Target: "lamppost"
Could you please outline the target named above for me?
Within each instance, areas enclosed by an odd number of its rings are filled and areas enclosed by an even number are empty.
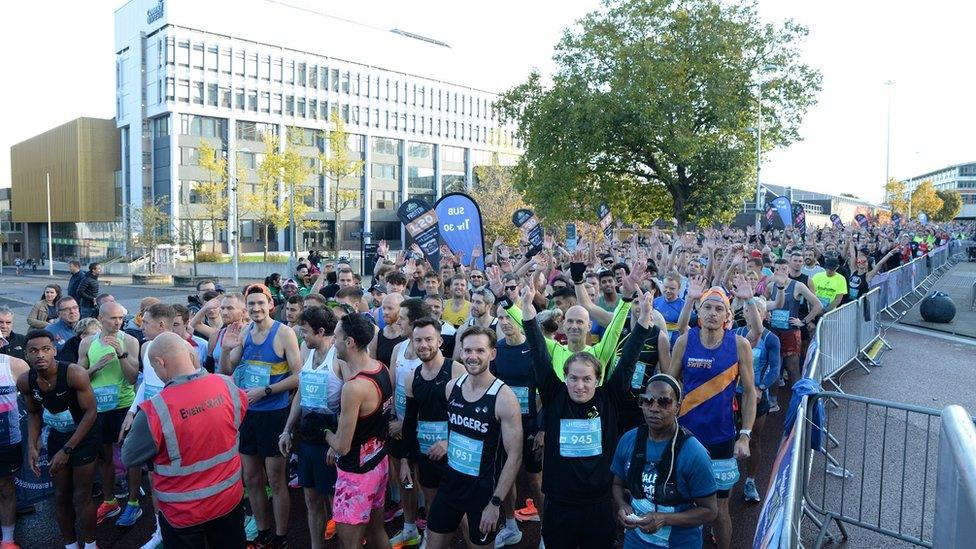
[[[762,75],[773,71],[776,67],[770,64],[765,64],[762,68],[758,82],[757,107],[757,128],[747,128],[750,132],[756,134],[756,163],[755,214],[755,228],[757,235],[761,232],[761,222],[762,198],[760,177],[761,161],[762,125],[762,95],[763,79]]]
[[[892,80],[888,80],[883,83],[887,88],[887,103],[886,126],[886,158],[885,187],[890,180],[890,152],[891,104],[892,86],[896,83]]]

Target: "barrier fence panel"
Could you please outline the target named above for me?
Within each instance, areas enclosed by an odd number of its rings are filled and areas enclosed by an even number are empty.
[[[938,548],[960,549],[973,546],[976,535],[976,430],[971,419],[964,409],[958,406],[952,405],[943,410],[941,420],[941,434],[938,465],[937,496],[935,513],[934,544]]]
[[[878,318],[881,292],[880,288],[874,288],[858,300],[857,331],[858,347],[861,352],[866,352],[870,346],[880,334],[880,322]]]
[[[839,465],[840,476],[825,455],[818,452],[812,454],[813,463],[809,477],[803,484],[803,496],[806,509],[813,514],[820,528],[813,547],[821,547],[833,522],[839,527],[844,538],[848,537],[844,524],[853,525],[894,538],[931,548],[935,509],[936,477],[934,464],[938,463],[939,433],[938,410],[838,393],[825,392],[810,398],[808,416],[818,403],[830,398],[839,404],[834,410],[824,406],[825,420],[822,428],[836,437],[840,445],[830,452]],[[802,447],[808,453],[811,427],[805,434],[808,440]],[[867,542],[860,540],[852,545],[864,546]]]
[[[829,380],[856,357],[860,350],[857,329],[860,309],[858,300],[846,304],[824,315],[818,323],[817,328],[820,350],[818,362],[818,371],[822,382]],[[836,382],[831,382],[836,386]]]

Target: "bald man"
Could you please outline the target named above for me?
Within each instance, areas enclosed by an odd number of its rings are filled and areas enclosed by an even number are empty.
[[[248,407],[247,396],[229,377],[206,372],[198,367],[185,340],[173,332],[160,333],[150,344],[146,354],[149,364],[165,386],[157,395],[141,404],[122,449],[122,462],[131,467],[151,463],[155,466],[152,475],[153,492],[158,503],[163,547],[243,547],[246,541],[243,526],[241,459],[237,451],[237,437],[241,421]]]
[[[380,329],[377,336],[369,344],[369,355],[389,367],[391,362],[393,349],[401,342],[406,339],[398,322],[400,307],[405,298],[399,293],[392,293],[384,296],[380,307],[382,322],[378,324]]]
[[[79,349],[79,365],[88,371],[95,397],[102,440],[102,451],[100,469],[104,498],[96,513],[97,523],[120,514],[122,510],[115,497],[115,469],[113,445],[117,442],[127,412],[135,397],[134,385],[138,376],[138,363],[139,343],[136,338],[121,331],[125,312],[124,307],[113,301],[105,301],[99,306],[98,319],[102,331],[87,337],[81,342]]]

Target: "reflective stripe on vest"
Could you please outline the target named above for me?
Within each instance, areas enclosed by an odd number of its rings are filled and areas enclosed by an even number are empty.
[[[236,442],[233,447],[222,453],[188,466],[183,466],[174,425],[167,406],[163,401],[160,395],[156,395],[149,401],[158,416],[167,451],[171,461],[170,465],[156,464],[155,469],[157,473],[167,476],[183,476],[200,472],[230,460],[239,453]],[[233,406],[235,427],[240,427],[241,406],[236,385],[226,377],[218,376],[227,386]],[[187,501],[185,500],[168,500],[172,501]]]
[[[199,489],[190,491],[175,493],[164,492],[157,489],[154,490],[156,496],[159,501],[171,503],[196,501],[208,497],[216,495],[240,482],[242,478],[240,469],[236,474],[214,485]]]

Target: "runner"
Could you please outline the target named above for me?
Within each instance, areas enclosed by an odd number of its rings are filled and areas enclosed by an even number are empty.
[[[424,303],[430,308],[431,316],[440,322],[440,329],[442,340],[441,350],[444,355],[453,357],[456,344],[456,329],[453,325],[442,321],[442,317],[444,303],[441,295],[437,293],[428,293],[423,297]]]
[[[422,365],[410,371],[405,378],[406,409],[403,427],[403,441],[413,462],[417,464],[418,480],[426,502],[433,502],[443,474],[445,456],[447,451],[448,415],[445,389],[450,380],[463,374],[464,368],[461,363],[445,358],[441,351],[440,322],[431,317],[422,317],[412,323],[411,343]],[[403,532],[390,542],[394,547],[416,545],[420,540],[416,526],[409,530],[405,524]],[[413,485],[410,461],[406,458],[401,458],[399,466],[399,481],[404,487]]]
[[[662,329],[656,324],[652,324],[646,336],[641,345],[639,354],[630,383],[630,390],[626,392],[619,410],[619,423],[618,436],[643,424],[644,420],[640,407],[639,398],[643,393],[651,377],[655,374],[669,370],[671,358],[668,332]],[[636,299],[632,306],[630,322],[627,328],[627,332],[620,340],[624,346],[631,337],[638,337],[634,332],[644,304]],[[650,313],[653,317],[656,310]],[[653,303],[661,298],[655,298]]]
[[[23,462],[22,451],[22,434],[20,430],[20,412],[17,399],[18,379],[30,370],[25,360],[0,354],[0,529],[2,533],[0,540],[0,549],[15,549],[14,534],[17,507],[14,476],[21,468]],[[48,343],[53,342],[53,336]]]
[[[225,375],[233,375],[236,382],[247,394],[249,406],[240,428],[240,452],[242,456],[244,480],[249,500],[259,531],[256,543],[258,547],[287,547],[290,505],[286,474],[286,461],[281,455],[277,443],[289,415],[289,392],[297,388],[301,362],[300,350],[293,330],[270,317],[272,298],[268,289],[261,284],[252,284],[244,292],[250,324],[242,330],[237,324],[230,327],[224,333],[220,360],[221,370]],[[274,530],[272,536],[272,515],[265,491],[266,484],[271,484]]]
[[[774,265],[774,283],[767,286],[770,298],[776,301],[777,306],[769,310],[769,324],[774,334],[779,338],[781,359],[783,365],[789,374],[791,383],[798,380],[803,376],[800,370],[802,337],[801,331],[815,322],[822,309],[821,303],[806,285],[804,280],[789,279],[791,267],[785,259],[777,259]],[[811,304],[806,307],[808,311],[806,315],[801,315],[801,308],[804,303]],[[794,255],[791,261],[795,264],[799,263],[799,255]]]
[[[613,475],[613,496],[617,506],[617,521],[625,528],[624,547],[632,548],[649,547],[702,547],[702,525],[713,521],[717,517],[716,486],[707,451],[690,432],[678,426],[676,416],[681,404],[681,391],[677,380],[665,374],[658,374],[652,377],[640,398],[644,424],[624,434],[617,446],[611,467]]]
[[[0,354],[14,357],[23,360],[25,355],[24,347],[26,342],[24,335],[13,332],[13,313],[11,309],[5,305],[0,305]]]
[[[45,331],[35,331],[28,334],[26,359],[31,371],[17,379],[17,388],[23,395],[28,418],[29,465],[36,476],[40,476],[40,455],[42,423],[50,427],[46,443],[48,464],[55,491],[55,511],[58,524],[66,549],[95,549],[96,510],[91,492],[101,437],[98,431],[96,401],[88,375],[82,367],[55,360],[56,348],[53,335]],[[79,546],[76,522],[80,528],[80,537],[83,543]]]
[[[718,517],[713,524],[713,533],[719,549],[729,549],[731,542],[731,521],[728,508],[728,495],[739,478],[737,460],[749,457],[749,442],[756,413],[756,393],[752,390],[743,392],[741,429],[736,434],[736,423],[733,411],[733,400],[737,383],[750,388],[754,386],[752,349],[748,341],[731,331],[732,313],[728,298],[721,288],[713,287],[706,290],[703,276],[689,279],[687,299],[678,327],[683,333],[675,343],[669,375],[682,382],[685,394],[679,414],[679,422],[699,439],[710,455],[718,489]],[[735,296],[743,300],[753,299],[753,289],[747,284],[739,284],[735,289]],[[699,327],[688,329],[691,307],[697,302]]]
[[[752,347],[753,359],[754,385],[759,395],[756,411],[756,417],[749,440],[750,454],[746,459],[747,476],[743,486],[743,499],[748,502],[760,503],[761,499],[755,480],[761,460],[760,432],[762,433],[766,417],[770,410],[769,388],[778,380],[781,372],[781,358],[780,339],[765,327],[769,320],[766,301],[760,297],[745,302],[745,314],[748,326],[736,330],[736,334],[746,338]],[[744,388],[740,384],[736,390],[740,410]],[[774,279],[778,285],[785,276],[785,273],[777,272]],[[779,290],[784,293],[790,290]]]
[[[376,336],[370,343],[370,356],[378,360],[389,368],[391,365],[394,348],[406,338],[398,322],[398,316],[404,297],[398,293],[392,293],[384,296],[381,307],[383,322]]]
[[[336,482],[335,454],[330,449],[325,439],[325,429],[337,429],[344,362],[337,360],[333,340],[337,319],[329,308],[313,307],[302,312],[298,323],[310,352],[299,376],[299,389],[293,401],[285,429],[279,437],[279,449],[286,459],[293,448],[293,433],[298,425],[298,482],[303,488],[306,504],[311,545],[315,549],[323,548],[323,541],[335,535],[335,523],[329,519],[329,509]]]
[[[451,298],[446,303],[444,308],[443,319],[457,328],[469,317],[471,303],[466,299],[467,291],[467,282],[465,278],[459,274],[449,279],[450,283],[450,292]]]
[[[497,318],[491,313],[494,307],[495,297],[493,293],[488,289],[478,289],[471,292],[469,313],[470,315],[458,329],[456,336],[456,340],[462,339],[464,332],[474,326],[478,326],[492,330],[497,330]],[[461,348],[455,347],[454,360],[461,358]]]
[[[813,286],[816,295],[824,309],[824,314],[831,311],[836,308],[842,303],[843,299],[848,293],[847,283],[843,276],[837,273],[839,263],[836,257],[831,256],[826,258],[824,262],[824,272],[819,272],[812,276],[810,281]]]
[[[447,385],[445,393],[447,399],[448,423],[447,465],[429,514],[427,549],[444,549],[448,547],[459,525],[464,522],[465,535],[470,547],[488,547],[492,545],[498,528],[500,508],[514,482],[521,459],[522,434],[518,400],[513,391],[488,371],[490,362],[496,355],[496,336],[494,331],[474,325],[459,339],[463,352],[465,373]]]
[[[233,325],[236,330],[242,328],[246,313],[244,295],[235,293],[222,296],[218,304],[222,327],[213,332],[209,338],[208,344],[209,356],[205,368],[210,372],[219,371],[222,352],[221,344],[226,330]],[[210,306],[209,301],[205,308]]]
[[[682,283],[682,276],[676,272],[671,272],[665,279],[663,286],[663,295],[655,299],[654,304],[654,308],[662,314],[666,322],[669,346],[673,346],[680,333],[678,329],[678,320],[681,310],[684,305],[684,299],[679,296]]]
[[[341,545],[345,549],[359,549],[364,536],[369,547],[384,548],[390,545],[384,526],[384,500],[389,471],[385,441],[392,404],[393,391],[389,373],[381,363],[369,357],[367,347],[374,335],[374,326],[362,315],[351,314],[342,317],[336,327],[334,340],[337,358],[345,360],[348,366],[347,379],[341,390],[339,423],[336,432],[326,431],[326,441],[336,455],[337,476],[334,501],[334,516]]]
[[[66,342],[74,336],[74,327],[80,318],[80,310],[75,298],[68,296],[63,296],[57,303],[58,321],[45,328],[55,337],[55,344],[59,353],[62,349]]]
[[[540,396],[545,410],[545,439],[550,442],[545,446],[543,487],[546,497],[542,519],[542,535],[545,545],[551,547],[613,547],[615,537],[611,493],[610,465],[618,431],[618,413],[630,384],[642,342],[646,339],[651,320],[653,294],[648,293],[643,296],[642,312],[638,324],[615,369],[601,386],[603,364],[594,356],[584,351],[574,353],[563,364],[565,383],[559,381],[536,319],[536,312],[533,302],[536,290],[530,279],[523,286],[520,303]],[[636,291],[621,296],[622,306],[628,305]]]
[[[519,503],[515,485],[505,499],[503,507],[505,526],[496,536],[496,546],[517,544],[522,539],[522,532],[518,529],[516,518],[523,521],[540,521],[539,509],[544,508],[544,496],[542,492],[542,456],[545,440],[544,431],[539,424],[539,412],[541,407],[536,386],[530,349],[521,328],[505,312],[503,306],[498,305],[499,326],[504,338],[497,343],[497,355],[490,365],[490,371],[513,390],[519,402],[523,438],[520,473],[524,474],[530,489],[531,498],[525,499],[525,507],[515,510]],[[516,291],[512,289],[513,302]]]
[[[79,365],[88,371],[96,399],[101,435],[100,471],[104,500],[97,510],[97,520],[99,524],[106,518],[121,514],[122,508],[116,500],[115,491],[116,477],[113,445],[117,443],[127,412],[135,397],[134,385],[138,376],[138,365],[139,345],[135,338],[121,331],[124,310],[122,306],[110,300],[99,307],[98,319],[102,332],[88,337],[81,342],[79,349]]]

